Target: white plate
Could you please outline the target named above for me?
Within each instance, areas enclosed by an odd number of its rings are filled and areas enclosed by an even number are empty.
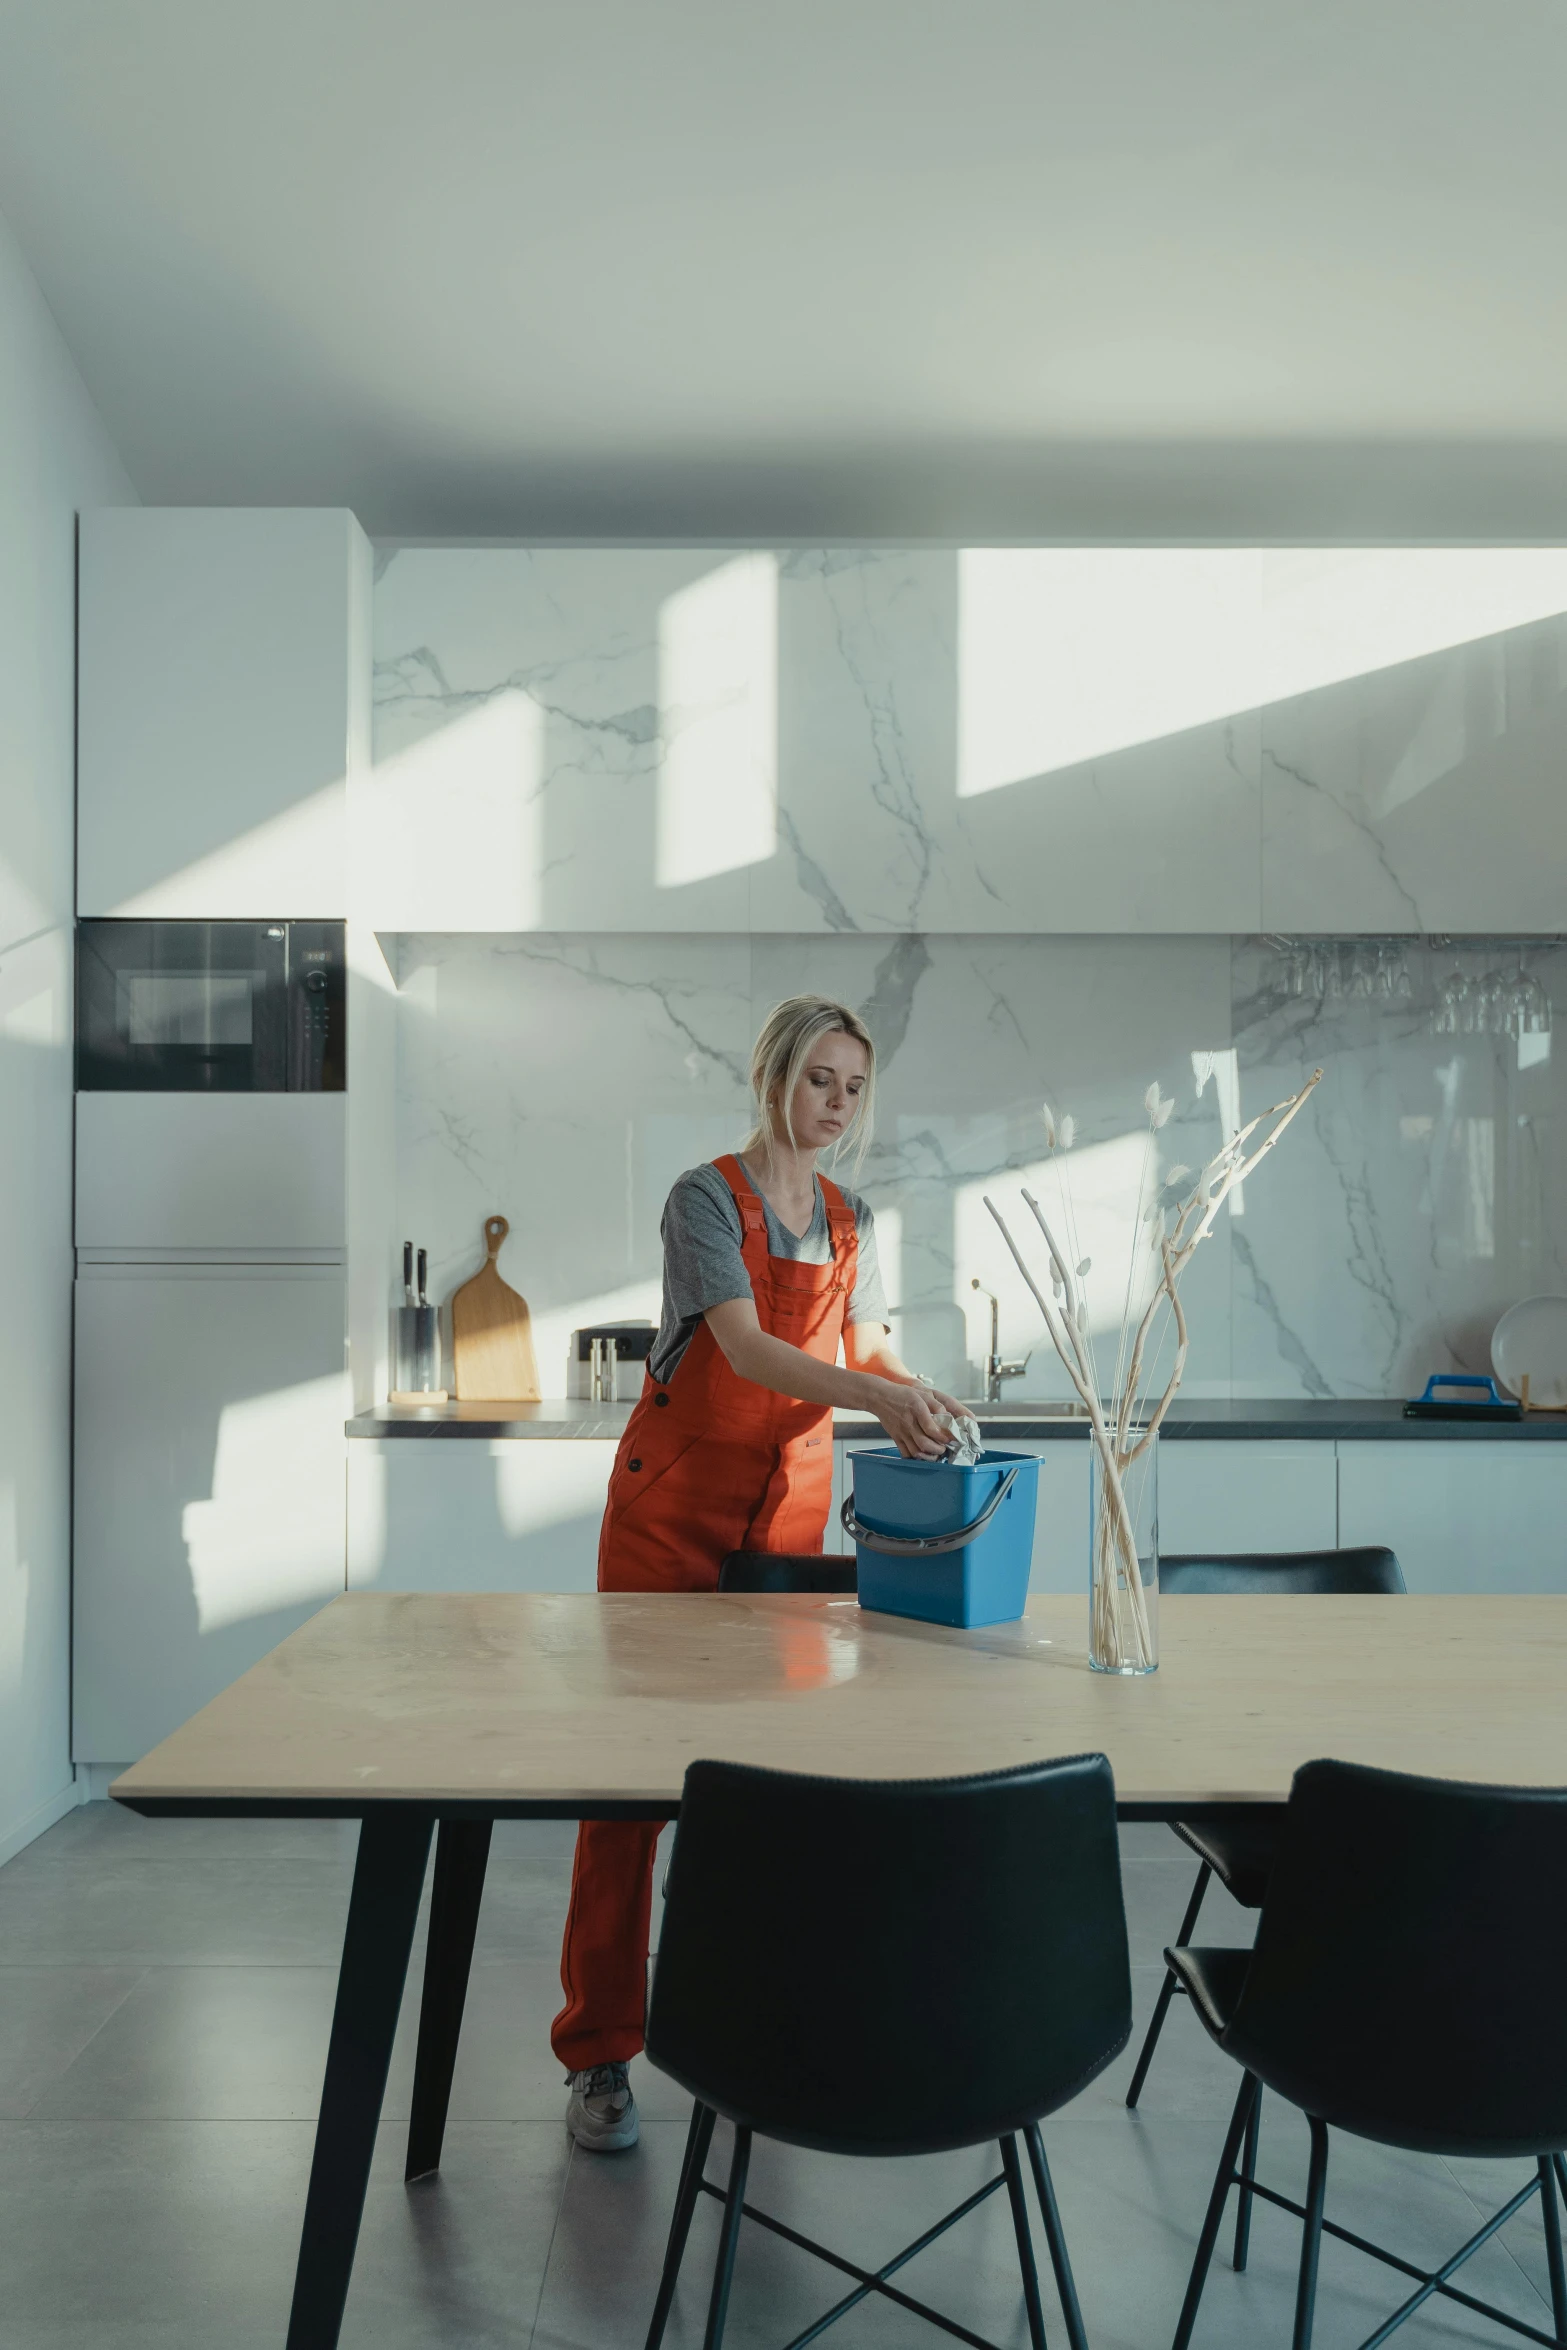
[[[1523,1376],[1530,1378],[1530,1404],[1542,1406],[1567,1406],[1567,1296],[1539,1296],[1522,1301],[1506,1312],[1496,1326],[1491,1343],[1491,1359],[1498,1384],[1515,1396],[1521,1396]]]

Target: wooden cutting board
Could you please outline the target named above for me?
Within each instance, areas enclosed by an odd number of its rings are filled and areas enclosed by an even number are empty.
[[[454,1293],[451,1303],[454,1386],[458,1400],[539,1401],[540,1391],[527,1302],[500,1277],[496,1259],[510,1228],[506,1218],[495,1214],[484,1221],[487,1260],[482,1270]]]

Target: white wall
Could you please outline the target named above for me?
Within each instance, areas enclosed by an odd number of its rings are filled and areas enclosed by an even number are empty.
[[[135,494],[9,229],[0,217],[0,1298],[0,1861],[38,1832],[74,1800],[69,1752],[69,1463],[71,1287],[71,937],[74,843],[74,630],[76,513],[87,505],[135,502]]]

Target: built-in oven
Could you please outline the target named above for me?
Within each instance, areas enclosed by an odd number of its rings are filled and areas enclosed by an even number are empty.
[[[346,1088],[346,1012],[344,924],[337,922],[216,922],[89,919],[77,927],[77,1088],[81,1091],[335,1092]]]

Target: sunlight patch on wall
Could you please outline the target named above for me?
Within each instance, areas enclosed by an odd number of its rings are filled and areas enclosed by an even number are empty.
[[[68,1046],[70,1040],[69,997],[69,933],[58,926],[30,939],[9,952],[0,952],[0,1035],[9,1041],[41,1048]]]
[[[1227,1142],[1238,1130],[1241,1124],[1238,1052],[1232,1047],[1192,1052],[1191,1059],[1195,1089],[1200,1099],[1211,1081],[1214,1086],[1221,1142]],[[1228,1196],[1227,1212],[1233,1219],[1244,1216],[1244,1183],[1235,1183]]]
[[[351,1407],[347,1373],[328,1376],[227,1405],[220,1415],[210,1498],[186,1504],[181,1521],[202,1634],[245,1620],[330,1597],[344,1588],[343,1503],[345,1470],[342,1425]]]
[[[903,1244],[904,1216],[901,1206],[887,1205],[874,1210],[874,1233],[885,1298],[889,1308],[902,1308],[906,1303],[903,1291]],[[895,1346],[900,1317],[894,1312],[892,1325]]]
[[[1015,1357],[1029,1347],[1050,1349],[1040,1313],[983,1201],[987,1191],[994,1199],[1038,1282],[1047,1285],[1045,1241],[1020,1195],[1025,1188],[1037,1197],[1061,1248],[1092,1261],[1085,1283],[1090,1328],[1095,1337],[1119,1331],[1130,1289],[1134,1302],[1144,1303],[1152,1291],[1153,1263],[1138,1210],[1151,1169],[1157,1168],[1159,1154],[1144,1131],[1073,1149],[1069,1154],[963,1184],[954,1195],[954,1300],[966,1313],[983,1308],[988,1338],[988,1304],[969,1288],[973,1274],[1000,1299],[1001,1352]],[[1063,1214],[1060,1167],[1069,1169],[1073,1217]],[[1135,1269],[1132,1235],[1137,1236]]]
[[[959,795],[970,797],[1567,611],[1567,549],[966,549],[959,556]]]
[[[768,859],[776,848],[778,657],[778,587],[776,558],[753,552],[729,562],[663,601],[658,625],[660,742],[656,878],[660,888],[677,887]]]
[[[354,780],[350,801],[350,837],[355,913],[374,930],[504,931],[537,929],[542,919],[543,820],[545,713],[526,692],[507,688]]]

